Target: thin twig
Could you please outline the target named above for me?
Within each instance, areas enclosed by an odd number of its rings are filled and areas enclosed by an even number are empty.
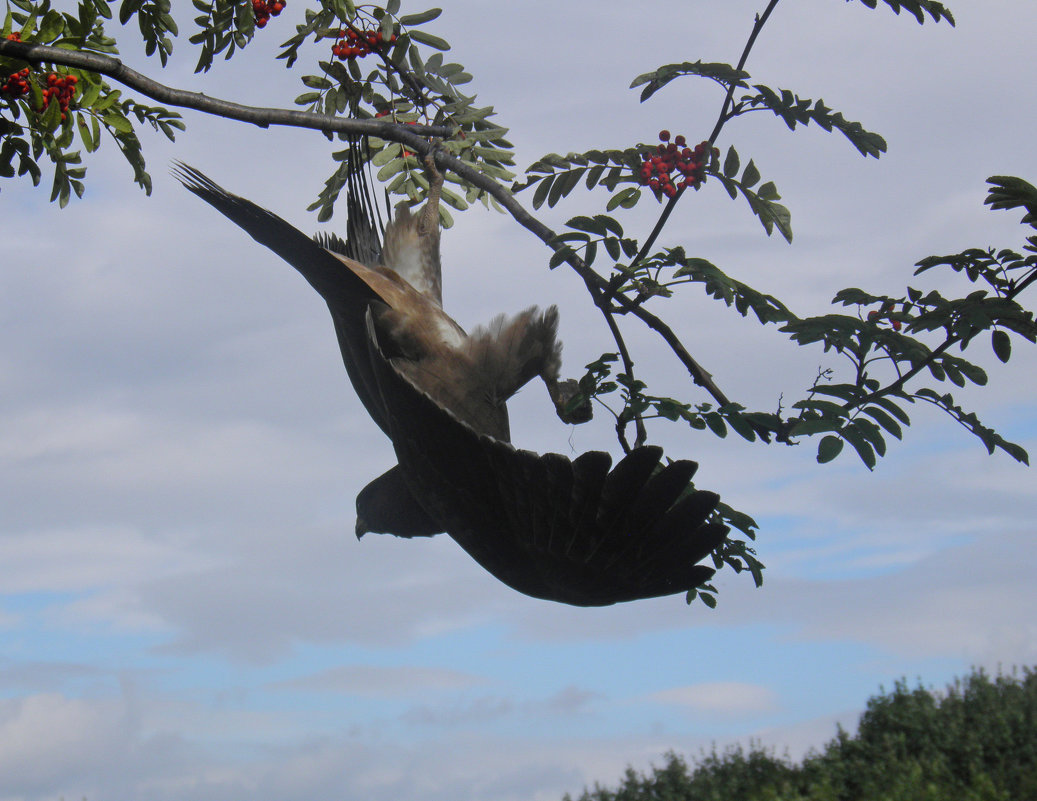
[[[744,70],[745,64],[760,32],[779,1],[780,0],[770,0],[764,11],[756,17],[754,25],[738,63],[735,70],[739,72]],[[730,109],[733,102],[733,97],[736,90],[736,85],[733,81],[728,90],[716,123],[708,141],[713,145],[718,137],[720,132],[727,120]]]
[[[607,301],[603,297],[603,293],[595,288],[592,292],[592,296],[602,313],[617,345],[627,375],[633,378],[633,362],[613,312],[607,308]],[[636,438],[634,447],[639,447],[647,442],[647,432],[642,415],[635,415]],[[617,416],[617,431],[621,445],[627,454],[631,451],[625,437],[625,422]],[[606,304],[606,308],[602,308],[602,303]]]
[[[654,245],[673,209],[688,187],[682,186],[668,202],[655,226],[632,263],[635,264],[643,259]],[[780,0],[770,0],[764,11],[756,17],[754,26],[748,38],[736,68],[738,72],[742,72],[760,32],[777,4]],[[709,147],[713,146],[718,138],[723,126],[729,118],[728,113],[733,102],[733,98],[737,83],[733,82],[729,86],[716,123],[712,132],[708,139]]]

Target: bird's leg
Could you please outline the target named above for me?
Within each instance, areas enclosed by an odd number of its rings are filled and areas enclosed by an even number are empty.
[[[418,223],[418,231],[421,236],[430,236],[439,232],[439,205],[444,178],[436,166],[434,156],[435,149],[424,155],[424,163],[429,181],[429,189],[425,206],[421,213]]]
[[[541,375],[547,388],[559,419],[568,424],[578,424],[590,421],[594,413],[589,398],[582,398],[570,408],[575,398],[579,397],[581,393],[579,382],[574,379],[567,379],[559,381],[556,377]]]
[[[543,348],[540,358],[539,375],[546,387],[559,419],[568,424],[578,424],[587,422],[592,419],[593,411],[589,398],[582,397],[579,382],[573,379],[559,380],[561,365],[561,344],[557,338],[558,312],[556,307],[551,306],[541,319]]]

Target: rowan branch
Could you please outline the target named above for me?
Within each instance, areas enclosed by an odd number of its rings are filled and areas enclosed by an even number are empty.
[[[248,106],[164,85],[128,67],[118,59],[105,55],[0,39],[0,54],[30,62],[59,64],[104,75],[160,103],[250,123],[263,128],[278,125],[369,136],[397,142],[423,156],[431,153],[438,168],[448,169],[469,183],[490,195],[522,226],[554,250],[557,233],[534,217],[518,202],[510,191],[469,164],[437,147],[427,137],[450,138],[456,130],[448,126],[400,125],[382,118],[360,120],[292,110]],[[730,402],[713,381],[711,375],[699,365],[670,327],[660,319],[621,294],[610,295],[609,283],[574,254],[570,254],[565,261],[583,280],[598,307],[609,315],[612,301],[625,313],[632,314],[660,335],[687,370],[695,383],[704,388],[721,406]]]
[[[430,146],[422,137],[450,137],[456,132],[449,126],[408,125],[408,132],[402,132],[393,122],[380,119],[360,120],[285,109],[248,106],[194,92],[173,88],[155,81],[123,64],[119,59],[96,53],[71,50],[44,45],[0,39],[0,54],[33,63],[52,63],[86,70],[106,76],[160,103],[183,108],[188,108],[231,119],[247,122],[263,128],[277,125],[373,136],[390,139],[409,145],[424,142],[424,153]]]

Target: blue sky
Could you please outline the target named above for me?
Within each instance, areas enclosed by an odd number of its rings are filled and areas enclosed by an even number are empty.
[[[414,542],[352,535],[354,494],[393,462],[390,448],[351,393],[323,303],[296,274],[182,189],[165,171],[176,157],[308,230],[319,227],[305,208],[323,185],[331,146],[313,132],[255,129],[187,113],[188,130],[174,146],[144,135],[155,192],[143,197],[111,146],[88,158],[88,196],[61,212],[28,186],[7,181],[0,195],[5,259],[0,274],[0,801],[326,798],[460,800],[556,799],[663,757],[755,738],[797,757],[853,724],[867,697],[903,676],[938,686],[971,668],[1037,664],[1034,474],[925,409],[911,408],[914,425],[872,474],[848,456],[821,468],[812,449],[754,446],[670,428],[655,432],[669,454],[699,460],[698,482],[760,521],[759,555],[768,566],[764,588],[722,573],[718,610],[686,605],[680,596],[599,609],[574,609],[524,597],[499,584],[446,538]],[[665,236],[802,312],[821,312],[841,286],[897,293],[918,258],[980,245],[1021,246],[1018,215],[984,210],[985,177],[1006,172],[1037,181],[1032,53],[1037,17],[1027,0],[952,3],[956,29],[830,0],[780,4],[748,64],[754,79],[823,100],[888,139],[889,154],[865,161],[837,133],[791,132],[762,114],[729,126],[726,139],[776,183],[793,214],[794,244],[766,237],[748,210],[711,184],[681,203]],[[663,126],[696,141],[709,133],[721,98],[710,84],[676,84],[641,106],[629,80],[663,62],[736,60],[760,2],[524,3],[519,11],[469,1],[447,4],[437,29],[476,78],[480,101],[495,105],[524,166],[543,154],[652,140]],[[445,307],[466,327],[534,303],[559,303],[570,374],[608,347],[576,276],[546,269],[546,249],[508,218],[475,208],[443,235]],[[763,409],[807,386],[827,357],[818,350],[798,349],[691,290],[672,305],[677,330],[730,396]],[[302,10],[293,2],[243,57],[197,78],[186,43],[161,81],[240,102],[290,107],[298,77],[266,61]],[[1008,368],[984,356],[990,387],[955,391],[985,421],[1037,453],[1034,355],[1019,343]],[[614,446],[606,419],[573,430],[545,416],[542,393],[532,388],[512,403],[514,439],[522,447],[571,454]],[[629,329],[645,374],[673,393],[692,389],[651,338]],[[541,217],[556,228],[573,214],[601,211],[604,197],[579,195]],[[643,236],[655,210],[649,202],[624,224]],[[158,69],[125,47],[127,61],[147,72]]]

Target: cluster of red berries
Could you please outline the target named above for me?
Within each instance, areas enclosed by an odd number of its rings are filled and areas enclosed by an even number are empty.
[[[66,121],[66,113],[71,99],[74,94],[78,78],[73,75],[60,76],[51,72],[46,79],[47,87],[42,90],[42,104],[36,111],[41,112],[45,110],[53,98],[57,99],[61,112],[60,117],[62,121]]]
[[[671,134],[667,129],[659,133],[660,142],[654,154],[646,158],[641,168],[640,175],[642,183],[670,198],[674,197],[679,190],[689,186],[698,187],[704,179],[704,172],[708,157],[709,143],[704,141],[692,148],[688,148],[684,135],[678,135],[670,142]]]
[[[11,41],[22,42],[20,34],[21,33],[16,31],[11,33],[6,36],[6,39]]]
[[[286,4],[285,0],[274,0],[272,3],[267,0],[251,0],[256,22],[256,27],[264,28],[271,16],[278,16],[284,8]]]
[[[35,110],[41,114],[48,106],[53,98],[59,103],[61,113],[60,117],[62,121],[66,120],[68,107],[74,94],[78,78],[73,75],[62,76],[55,73],[51,73],[46,76],[46,86],[42,91],[42,102]],[[0,95],[16,99],[23,97],[29,93],[29,83],[30,69],[27,67],[8,76],[0,86]]]
[[[0,95],[12,98],[19,98],[27,94],[29,90],[28,77],[31,70],[27,67],[8,76],[0,86]]]
[[[350,29],[338,32],[340,37],[332,47],[333,55],[344,60],[351,60],[364,57],[380,48],[385,43],[379,30],[360,32]],[[397,38],[396,34],[392,34],[387,44],[395,42]]]

